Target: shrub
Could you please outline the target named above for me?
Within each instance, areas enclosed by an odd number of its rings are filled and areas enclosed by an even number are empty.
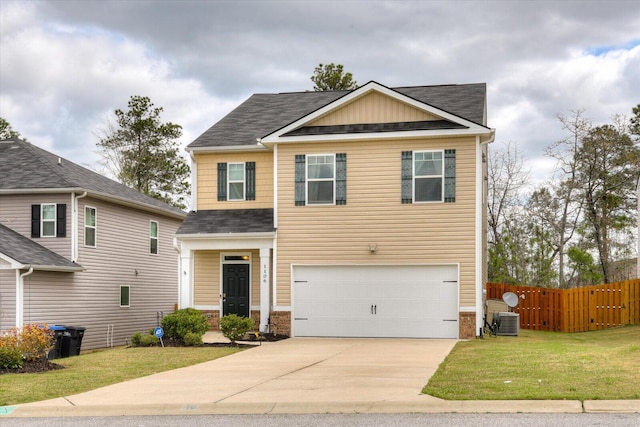
[[[234,314],[228,315],[221,318],[220,323],[220,327],[223,335],[233,343],[243,337],[246,333],[254,328],[254,323],[253,319],[246,317],[241,317]]]
[[[184,337],[183,339],[186,346],[199,346],[203,345],[202,335],[192,332],[188,332]]]
[[[142,335],[141,337],[139,346],[146,347],[154,346],[157,345],[159,340],[154,335],[150,335],[146,334],[148,335]]]
[[[141,343],[143,335],[142,332],[135,332],[131,337],[131,344],[134,346],[139,346]]]
[[[204,314],[197,310],[192,308],[184,308],[168,315],[163,318],[161,324],[167,337],[184,339],[187,333],[191,332],[201,336],[209,330],[209,323]]]
[[[23,360],[21,352],[15,348],[9,347],[0,347],[0,369],[17,369],[22,368],[23,364]]]
[[[5,333],[0,339],[0,348],[7,348],[16,350],[20,354],[22,358],[28,361],[32,361],[46,359],[48,353],[55,345],[53,332],[45,325],[35,324],[24,325],[22,329],[14,328]]]

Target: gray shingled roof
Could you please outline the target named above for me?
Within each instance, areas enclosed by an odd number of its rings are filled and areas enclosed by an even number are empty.
[[[243,233],[274,232],[273,209],[236,209],[234,210],[202,210],[189,213],[179,228],[176,235]]]
[[[57,189],[77,191],[87,191],[96,195],[103,195],[150,208],[155,208],[168,214],[184,216],[186,212],[146,195],[97,173],[19,139],[0,141],[0,192],[15,192],[19,190]]]
[[[321,91],[319,92],[307,92],[264,94],[255,94],[189,144],[188,148],[256,145],[257,140],[317,110],[349,93],[349,91]],[[391,89],[414,99],[470,121],[485,126],[484,117],[486,93],[486,83],[475,84],[404,87]]]
[[[28,238],[1,224],[0,225],[0,253],[5,255],[22,264],[32,266],[36,269],[42,269],[70,271],[80,271],[84,269],[81,266],[44,247]]]
[[[284,136],[295,136],[318,135],[364,133],[379,132],[393,132],[411,130],[430,130],[453,129],[464,129],[468,127],[446,120],[430,120],[428,121],[402,122],[382,123],[360,124],[341,125],[319,126],[305,126],[294,130],[285,134]]]

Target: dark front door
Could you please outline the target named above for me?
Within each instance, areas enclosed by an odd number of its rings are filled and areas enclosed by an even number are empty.
[[[244,317],[249,317],[249,264],[223,264],[223,315],[234,314]]]

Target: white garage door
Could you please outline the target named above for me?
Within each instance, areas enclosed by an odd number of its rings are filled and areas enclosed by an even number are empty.
[[[294,336],[333,337],[392,337],[415,338],[458,338],[458,269],[457,265],[431,266],[400,266],[295,266],[293,270],[293,296]]]

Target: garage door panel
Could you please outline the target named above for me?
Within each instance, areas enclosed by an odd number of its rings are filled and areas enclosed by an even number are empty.
[[[296,336],[392,337],[458,338],[458,300],[457,265],[442,266],[298,266],[294,268],[294,332]]]

